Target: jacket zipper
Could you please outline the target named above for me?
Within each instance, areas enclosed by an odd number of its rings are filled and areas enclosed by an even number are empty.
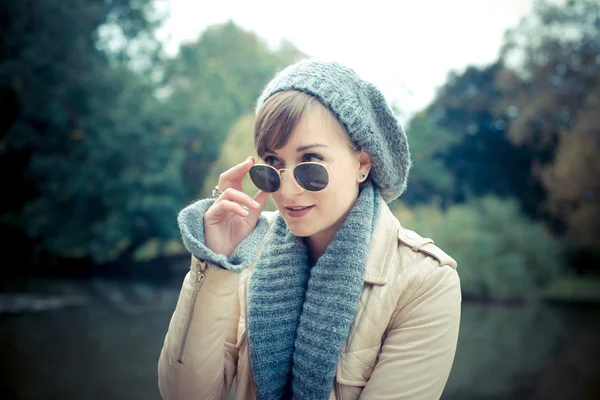
[[[209,269],[208,264],[203,272],[201,271],[196,271],[196,279],[192,296],[186,321],[185,327],[182,338],[179,355],[177,361],[180,365],[185,363],[184,357],[190,330],[197,298],[200,290],[202,286]]]
[[[336,381],[334,383],[336,390],[335,388],[336,396],[336,400],[342,400],[342,395],[340,385],[337,381],[337,378]]]
[[[244,288],[245,304],[245,312],[246,334],[247,347],[248,353],[248,357],[250,373],[252,388],[252,400],[256,400],[256,390],[253,383],[254,376],[252,366],[252,362],[250,354],[250,348],[248,332],[249,328],[248,313],[248,288],[247,288],[250,275],[249,273],[245,280]]]

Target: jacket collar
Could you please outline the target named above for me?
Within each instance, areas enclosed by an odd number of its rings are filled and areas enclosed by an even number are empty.
[[[379,215],[373,232],[365,274],[364,282],[379,285],[384,285],[388,280],[388,276],[390,259],[394,252],[392,250],[397,248],[398,244],[398,233],[400,225],[398,221],[385,202],[380,196]]]

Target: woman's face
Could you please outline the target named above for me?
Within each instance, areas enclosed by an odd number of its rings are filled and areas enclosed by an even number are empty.
[[[264,162],[278,169],[285,168],[291,170],[301,162],[319,162],[329,166],[335,164],[329,171],[329,182],[325,189],[317,192],[308,191],[298,185],[291,171],[282,171],[281,187],[271,195],[292,234],[299,237],[307,237],[328,243],[341,225],[357,199],[361,173],[369,174],[370,162],[366,153],[353,152],[340,125],[330,111],[318,103],[307,111],[294,128],[288,141],[283,148],[276,150],[268,150],[264,156]],[[311,207],[300,213],[290,211],[292,207]]]

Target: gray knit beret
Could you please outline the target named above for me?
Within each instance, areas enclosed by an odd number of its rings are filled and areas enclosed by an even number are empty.
[[[337,63],[310,59],[306,59],[289,66],[280,72],[269,82],[257,101],[256,112],[269,97],[278,92],[293,90],[304,92],[313,96],[331,110],[344,127],[352,140],[367,151],[372,160],[371,178],[380,191],[384,200],[388,203],[399,197],[405,190],[411,162],[407,139],[404,131],[389,107],[380,91],[370,83],[363,80],[352,70]]]

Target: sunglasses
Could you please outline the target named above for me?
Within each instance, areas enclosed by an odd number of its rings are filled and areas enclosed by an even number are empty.
[[[275,167],[265,164],[254,165],[249,171],[250,177],[255,186],[262,191],[271,193],[275,192],[281,187],[282,171],[292,171],[293,175],[300,187],[306,190],[314,192],[320,191],[326,188],[329,182],[329,173],[328,171],[354,151],[358,146],[353,148],[350,152],[330,166],[325,165],[317,162],[303,162],[296,165],[293,170],[287,169],[276,169]]]

